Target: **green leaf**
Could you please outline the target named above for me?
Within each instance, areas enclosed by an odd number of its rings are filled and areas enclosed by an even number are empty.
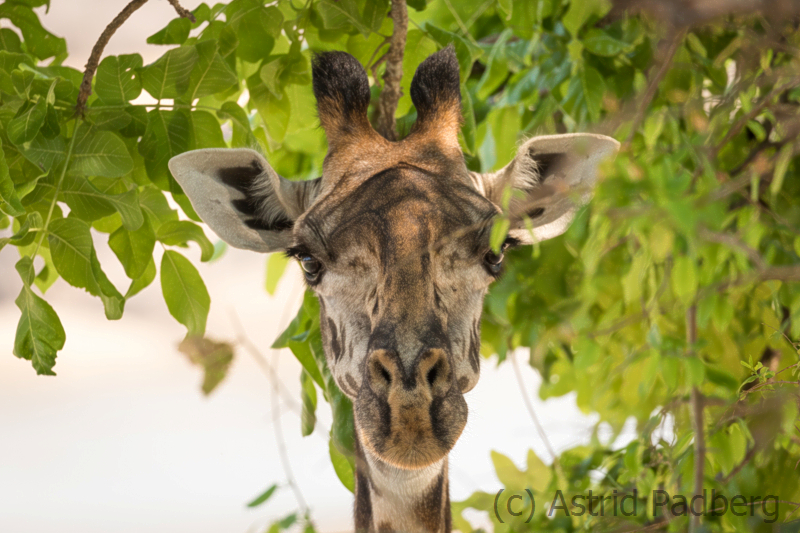
[[[222,148],[227,147],[223,137],[219,121],[210,112],[197,110],[191,113],[191,134],[190,143],[192,149],[209,148]]]
[[[611,7],[609,0],[576,0],[570,2],[570,6],[567,12],[562,19],[562,23],[572,36],[576,37],[580,29],[588,20],[593,15],[598,17],[603,16]]]
[[[284,17],[280,10],[274,6],[264,7],[264,2],[257,0],[234,0],[224,8],[229,27],[238,42],[236,49],[236,55],[247,62],[256,62],[267,57],[270,53],[280,35]]]
[[[141,277],[152,262],[152,256],[155,244],[155,234],[149,223],[145,222],[137,230],[133,231],[121,227],[111,234],[108,241],[110,247],[124,267],[126,275],[132,280],[136,280]]]
[[[238,83],[237,76],[219,54],[216,41],[206,40],[195,45],[197,52],[197,61],[191,73],[187,95],[189,101],[236,87]]]
[[[170,21],[167,26],[158,32],[148,37],[146,41],[148,44],[165,45],[183,44],[188,39],[192,25],[191,21],[185,18],[177,18]]]
[[[265,288],[269,295],[274,295],[280,280],[284,273],[286,268],[289,263],[289,259],[285,254],[279,253],[272,253],[267,261],[266,278]]]
[[[190,75],[197,61],[197,51],[195,47],[186,45],[170,50],[155,62],[138,70],[143,88],[154,98],[159,99],[180,97],[188,90]]]
[[[583,88],[583,92],[587,108],[593,121],[599,120],[602,107],[602,101],[605,90],[605,84],[602,77],[598,71],[590,67],[585,65],[581,72],[581,79]]]
[[[621,41],[614,38],[602,29],[592,28],[583,37],[582,42],[586,50],[593,54],[605,57],[609,57],[617,55],[628,47],[627,43]]]
[[[94,91],[104,104],[111,105],[124,104],[138,97],[142,89],[142,84],[138,72],[143,63],[142,58],[139,54],[129,54],[131,55],[108,56],[102,60],[98,68],[95,79]]]
[[[476,87],[476,95],[478,100],[484,100],[490,96],[503,82],[507,76],[509,71],[504,55],[508,40],[512,35],[511,30],[505,30],[499,36],[497,42],[493,44],[486,61],[486,69],[480,79]],[[462,79],[467,79],[465,78],[462,73]]]
[[[523,489],[527,486],[525,474],[519,470],[510,458],[498,452],[491,450],[491,457],[497,477],[506,488]]]
[[[288,97],[284,91],[280,98],[275,97],[261,80],[258,73],[248,79],[247,85],[250,91],[250,102],[258,111],[265,125],[269,144],[271,149],[277,149],[284,140],[291,114],[291,107],[287,105]]]
[[[322,19],[326,29],[336,29],[353,27],[366,36],[372,29],[364,23],[359,12],[359,6],[355,0],[320,0],[314,4]]]
[[[59,136],[49,139],[40,132],[33,140],[26,144],[19,147],[22,154],[30,161],[45,171],[49,171],[54,167],[62,162],[66,156],[66,143],[63,137]]]
[[[5,154],[2,148],[2,140],[0,140],[0,198],[4,203],[0,204],[0,210],[11,216],[20,216],[25,214],[25,208],[23,207],[17,194],[9,172],[9,168],[6,162]]]
[[[52,369],[55,364],[57,352],[62,349],[65,343],[66,337],[63,327],[57,314],[49,304],[34,293],[28,285],[24,285],[15,302],[22,313],[16,331],[13,354],[17,357],[31,361],[34,368],[39,375],[55,375]]]
[[[151,186],[142,189],[139,198],[140,205],[144,213],[146,213],[151,226],[157,231],[162,224],[166,222],[179,220],[177,211],[171,208],[163,192]]]
[[[672,286],[676,296],[685,304],[689,304],[694,299],[698,286],[698,276],[695,261],[685,256],[681,256],[675,259],[671,275]]]
[[[412,106],[410,95],[410,84],[417,67],[424,60],[438,49],[436,43],[423,32],[416,29],[408,30],[403,60],[403,74],[401,80],[402,96],[398,104],[396,115],[402,116],[409,112]]]
[[[186,246],[189,241],[194,241],[201,247],[201,261],[204,262],[210,260],[214,253],[214,246],[206,236],[202,228],[196,224],[189,221],[166,221],[157,228],[156,239],[166,245]]]
[[[94,249],[89,225],[82,221],[75,218],[66,218],[52,221],[48,227],[50,250],[54,264],[59,274],[70,284],[77,287],[86,289],[90,294],[100,297],[104,305],[106,317],[110,320],[115,320],[121,318],[124,307],[124,298],[110,282],[101,268]]]
[[[332,438],[329,442],[329,453],[331,461],[337,476],[341,482],[350,492],[354,492],[355,488],[355,471],[354,466],[349,459],[336,448],[336,447]]]
[[[132,189],[124,193],[116,195],[104,193],[98,189],[85,178],[77,175],[66,175],[62,185],[63,193],[66,201],[75,216],[86,221],[94,221],[109,215],[115,210],[119,213],[125,228],[129,230],[136,230],[141,226],[144,220],[142,212],[138,202],[138,193],[136,189]]]
[[[777,195],[780,191],[783,185],[784,179],[790,163],[793,156],[794,148],[792,144],[788,143],[779,152],[775,165],[773,178],[770,184],[770,193],[773,195]]]
[[[464,122],[461,129],[464,141],[464,147],[466,152],[470,154],[474,154],[476,150],[476,122],[472,98],[470,94],[462,84],[462,93],[463,97],[462,104],[462,113],[464,117]]]
[[[67,49],[65,40],[54,35],[43,28],[36,13],[29,7],[17,2],[4,2],[0,7],[0,19],[8,18],[13,25],[20,29],[27,51],[41,60],[56,56],[66,55]]]
[[[170,184],[174,181],[168,169],[168,161],[173,157],[190,149],[191,137],[191,124],[188,114],[183,110],[168,111],[155,109],[147,113],[147,126],[146,131],[139,145],[139,151],[145,160],[145,166],[149,177],[153,183],[163,190],[171,190]]]
[[[156,275],[156,270],[155,263],[152,258],[151,258],[143,274],[138,278],[132,281],[125,295],[126,300],[132,297],[151,284]]]
[[[222,258],[227,250],[228,246],[226,242],[221,240],[217,240],[214,244],[214,253],[208,262],[215,262]]]
[[[316,389],[313,378],[303,369],[300,376],[301,384],[301,397],[302,401],[301,424],[301,432],[303,436],[307,436],[313,433],[316,422],[316,418],[317,396]]]
[[[247,114],[239,105],[234,102],[225,102],[217,112],[219,119],[223,121],[231,120],[232,130],[231,147],[245,147],[254,146],[257,142],[252,133],[249,118]]]
[[[133,168],[133,161],[123,141],[115,134],[109,131],[100,131],[83,122],[78,128],[75,134],[76,138],[70,165],[71,170],[87,176],[99,176],[112,178],[127,175]]]
[[[205,330],[207,318],[210,306],[210,298],[206,288],[199,274],[190,261],[180,254],[171,250],[166,250],[162,258],[161,267],[161,285],[164,298],[170,313],[175,319],[186,327],[190,335],[202,335]]]
[[[261,505],[269,500],[278,488],[277,484],[273,484],[268,488],[261,494],[247,504],[247,507],[253,508]]]
[[[443,47],[453,44],[458,61],[461,80],[465,80],[469,77],[474,61],[482,55],[482,50],[478,47],[456,34],[441,29],[429,23],[425,28],[429,35],[439,43]]]
[[[15,144],[22,144],[31,141],[38,133],[45,121],[47,109],[45,100],[40,98],[37,102],[30,106],[21,108],[22,112],[7,124],[7,134],[10,141]]]
[[[5,244],[10,243],[18,246],[28,244],[33,241],[33,235],[31,232],[39,230],[43,227],[43,220],[41,214],[35,211],[28,214],[24,218],[24,220],[16,233],[11,236],[0,241],[0,249],[2,249]]]
[[[550,468],[546,466],[533,450],[528,449],[527,458],[527,469],[526,473],[527,483],[526,487],[530,487],[538,492],[543,493],[547,487],[552,476],[552,472]]]
[[[12,30],[8,28],[2,28],[0,31],[0,50],[5,50],[16,53],[20,53],[22,50],[20,45],[21,41],[18,35]]]
[[[18,272],[24,284],[29,287],[34,281],[35,276],[35,272],[32,258],[28,256],[24,256],[16,263],[15,268]]]
[[[684,359],[684,367],[688,381],[687,385],[692,386],[701,386],[705,379],[705,366],[701,360],[695,357],[692,357]]]
[[[506,217],[498,217],[495,221],[492,227],[490,237],[490,246],[495,253],[499,253],[508,233],[510,226],[510,220]]]

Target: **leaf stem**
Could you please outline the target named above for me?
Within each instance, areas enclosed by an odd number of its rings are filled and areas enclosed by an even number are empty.
[[[46,218],[38,240],[37,245],[31,258],[35,258],[40,248],[49,226],[55,206],[58,200],[58,196],[71,159],[77,135],[76,134],[81,121],[79,117],[75,122],[73,133],[68,148],[68,150],[62,171],[56,186],[53,198],[51,201],[47,217]]]

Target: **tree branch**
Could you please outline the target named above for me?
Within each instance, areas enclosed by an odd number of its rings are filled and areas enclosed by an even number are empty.
[[[390,46],[386,56],[386,65],[383,77],[384,84],[376,111],[376,131],[391,142],[397,140],[395,114],[398,103],[402,95],[400,84],[403,71],[402,66],[408,26],[408,16],[406,0],[392,0],[390,16],[394,23],[393,33],[390,40]]]
[[[670,38],[662,59],[661,64],[651,79],[646,92],[640,104],[638,113],[636,115],[627,139],[625,143],[626,147],[631,143],[644,118],[647,109],[655,96],[659,85],[669,69],[675,54],[683,40],[686,31],[679,31]]]
[[[78,115],[83,116],[89,96],[92,94],[92,80],[97,69],[104,49],[113,35],[132,14],[149,0],[132,0],[112,21],[104,30],[95,44],[85,67],[83,79],[81,85],[76,107],[76,111]],[[194,16],[187,10],[180,5],[178,0],[168,0],[180,17],[187,18],[193,22],[196,21]]]
[[[694,495],[702,494],[704,477],[705,456],[706,452],[704,430],[704,410],[703,397],[696,385],[692,389],[691,396],[692,418],[695,433],[694,448],[694,486],[693,491]],[[697,309],[693,304],[686,312],[686,339],[689,357],[694,356],[694,349],[697,339],[697,322],[696,317]],[[689,532],[696,533],[699,527],[699,514],[692,513]]]

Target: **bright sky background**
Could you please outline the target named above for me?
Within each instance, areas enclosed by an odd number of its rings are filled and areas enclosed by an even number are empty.
[[[157,281],[127,304],[122,321],[106,322],[100,300],[59,280],[45,295],[63,322],[68,339],[55,368],[59,377],[37,377],[29,362],[16,359],[11,353],[19,312],[13,302],[22,286],[13,265],[18,258],[12,246],[0,252],[0,429],[0,531],[20,533],[62,532],[67,533],[172,533],[179,530],[202,533],[262,531],[263,526],[297,508],[292,492],[286,486],[265,506],[247,510],[246,503],[274,482],[284,483],[272,421],[269,382],[247,351],[239,350],[228,377],[209,398],[200,393],[201,374],[175,349],[186,331],[168,313]],[[279,369],[279,375],[293,398],[299,398],[299,366],[289,351],[273,353],[267,349],[279,332],[281,315],[293,317],[300,299],[300,272],[293,264],[274,299],[263,290],[265,257],[233,249],[214,264],[199,264],[199,251],[194,247],[186,253],[198,266],[212,298],[207,334],[214,339],[233,340],[237,336],[231,316],[237,314],[248,336]],[[479,385],[467,395],[470,413],[466,429],[451,455],[451,500],[464,499],[475,490],[496,491],[501,487],[493,472],[489,451],[496,448],[522,466],[531,447],[549,464],[550,459],[526,411],[510,363],[496,369],[491,362],[484,362]],[[338,481],[328,460],[327,437],[321,432],[302,439],[298,416],[283,404],[281,421],[293,471],[321,532],[352,531],[352,496]],[[128,0],[53,0],[50,12],[42,18],[46,28],[67,39],[71,66],[82,69],[97,37]],[[163,53],[163,48],[145,44],[145,38],[163,27],[175,14],[166,0],[153,0],[137,11],[110,41],[105,54],[140,53],[147,64]],[[556,450],[568,448],[587,439],[594,419],[580,414],[571,396],[546,402],[532,401]],[[129,281],[105,242],[97,250],[105,272],[122,291]],[[534,398],[539,376],[523,363],[522,373],[530,396]],[[330,428],[330,408],[321,401],[317,417]],[[200,1],[184,0],[183,5],[192,10]]]

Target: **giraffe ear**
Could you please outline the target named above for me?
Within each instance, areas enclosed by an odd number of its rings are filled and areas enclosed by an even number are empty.
[[[170,170],[189,198],[195,210],[205,223],[222,239],[233,247],[263,252],[271,252],[284,249],[291,245],[291,237],[294,221],[311,205],[319,190],[319,178],[311,181],[293,182],[280,177],[261,154],[249,149],[202,149],[184,153],[174,157],[169,162]]]
[[[535,137],[521,145],[514,160],[498,172],[483,174],[472,173],[473,181],[489,200],[498,205],[502,204],[505,188],[512,188],[509,210],[512,218],[509,235],[524,244],[530,244],[559,236],[567,230],[578,207],[588,202],[597,179],[598,167],[603,160],[616,154],[620,145],[615,139],[606,136],[593,134],[565,134]]]

